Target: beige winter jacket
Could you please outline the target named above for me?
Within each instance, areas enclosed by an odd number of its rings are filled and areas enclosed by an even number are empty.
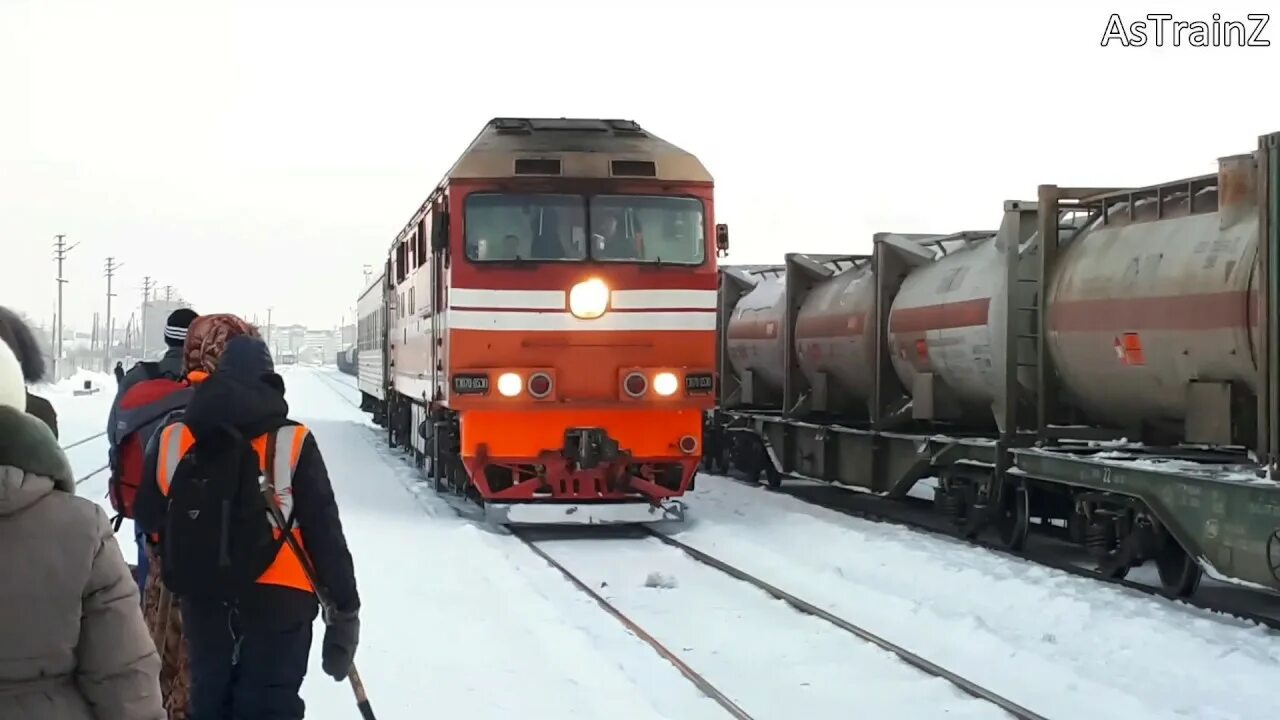
[[[103,510],[92,501],[74,496],[75,484],[67,461],[48,427],[35,418],[10,407],[0,407],[0,720],[165,720],[158,678],[160,660],[141,614],[139,594]]]

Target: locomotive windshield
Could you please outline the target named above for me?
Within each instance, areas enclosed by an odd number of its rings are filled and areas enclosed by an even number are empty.
[[[674,264],[701,264],[704,258],[703,212],[701,202],[690,198],[624,195],[583,196],[558,194],[473,194],[466,199],[465,224],[467,258],[477,261],[574,261],[588,260]]]

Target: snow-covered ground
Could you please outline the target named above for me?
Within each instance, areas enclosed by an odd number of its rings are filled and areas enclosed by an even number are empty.
[[[773,583],[1052,718],[1255,718],[1271,716],[1274,698],[1266,679],[1280,673],[1280,638],[1264,627],[1091,580],[890,524],[861,520],[727,479],[703,476],[690,501],[697,516],[676,538]]]
[[[1280,642],[1264,629],[895,526],[858,520],[726,479],[702,476],[690,500],[692,518],[678,538],[861,625],[1051,718],[1260,718],[1274,715],[1271,682],[1280,670]],[[326,459],[356,565],[364,607],[358,665],[379,718],[724,718],[727,714],[516,539],[463,522],[417,480],[404,458],[387,450],[384,436],[356,409],[353,379],[328,369],[283,368],[293,415],[313,428]],[[578,539],[542,545],[758,718],[994,716],[992,709],[877,652],[653,542]],[[102,430],[115,381],[107,379],[100,394],[80,397],[43,388],[59,411],[63,444]],[[304,688],[309,718],[347,718],[355,715],[349,685],[334,682],[320,671],[318,623],[313,660]],[[105,444],[68,453],[79,476],[105,463]],[[105,475],[82,484],[80,494],[97,498],[105,494]],[[122,550],[131,558],[132,538],[121,537]]]

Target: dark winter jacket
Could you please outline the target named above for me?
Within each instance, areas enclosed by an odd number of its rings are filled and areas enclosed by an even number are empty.
[[[352,563],[326,467],[313,434],[304,440],[292,484],[296,526],[302,532],[303,544],[314,563],[319,582],[338,611],[353,612],[360,606]],[[181,420],[198,440],[205,429],[222,424],[233,425],[248,439],[295,422],[290,422],[281,379],[270,371],[268,355],[267,373],[242,372],[237,347],[244,347],[233,341],[224,354],[218,371],[196,387]],[[277,628],[316,618],[318,605],[315,595],[278,585],[258,584],[239,603],[244,622]],[[157,485],[158,431],[148,448],[143,481],[136,498],[135,517],[143,532],[160,533],[165,525],[165,501]]]
[[[57,414],[51,403],[47,399],[32,394],[28,391],[26,394],[26,412],[36,417],[42,421],[51,429],[56,440],[58,437]]]

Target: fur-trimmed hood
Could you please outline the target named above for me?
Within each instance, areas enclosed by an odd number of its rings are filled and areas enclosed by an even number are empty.
[[[75,495],[75,483],[72,471],[66,458],[51,430],[37,418],[10,407],[0,407],[0,516],[11,515],[28,507],[55,490]]]

